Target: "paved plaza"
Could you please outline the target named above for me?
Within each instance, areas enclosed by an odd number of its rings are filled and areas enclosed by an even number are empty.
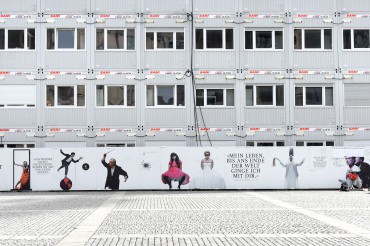
[[[342,192],[336,191],[122,191],[118,192],[30,192],[0,193],[0,245],[162,245],[187,245],[266,245],[270,246],[277,245],[341,245],[366,246],[370,245],[370,193],[363,191]]]

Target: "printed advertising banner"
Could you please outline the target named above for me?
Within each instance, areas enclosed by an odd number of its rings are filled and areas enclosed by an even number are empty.
[[[74,148],[0,149],[0,191],[21,190],[46,191],[51,190],[100,190],[121,189],[125,190],[140,189],[266,189],[327,189],[338,188],[343,184],[356,188],[370,187],[370,166],[367,162],[370,158],[370,148],[300,147],[269,147],[261,148],[225,147],[194,148],[190,147],[147,147],[143,148]]]

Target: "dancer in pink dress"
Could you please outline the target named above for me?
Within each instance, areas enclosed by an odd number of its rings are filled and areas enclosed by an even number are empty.
[[[179,182],[178,187],[179,190],[181,187],[181,185],[185,185],[189,183],[190,181],[190,176],[182,171],[182,163],[177,154],[175,153],[171,153],[170,157],[169,166],[169,170],[166,172],[162,174],[162,182],[169,185],[169,189],[173,188],[171,182],[173,181],[177,181]]]

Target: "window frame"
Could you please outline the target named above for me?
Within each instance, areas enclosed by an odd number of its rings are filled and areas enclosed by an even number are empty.
[[[198,90],[203,90],[204,95],[203,102],[203,106],[197,105],[197,103],[198,99],[196,98],[196,107],[209,108],[235,108],[235,88],[217,88],[211,87],[213,88],[196,88],[196,92]],[[208,105],[207,102],[208,94],[208,90],[223,90],[223,105]],[[227,106],[227,90],[233,90],[234,92],[234,101],[233,106]],[[196,95],[194,96],[196,97]]]
[[[354,30],[368,30],[369,32],[369,40],[370,38],[370,28],[342,28],[342,50],[345,51],[370,51],[370,45],[369,48],[355,48],[354,45]],[[350,30],[351,34],[350,33],[351,47],[350,49],[344,49],[344,30]]]
[[[184,84],[146,84],[145,87],[145,107],[148,108],[185,108],[187,103],[186,100],[186,85]],[[173,105],[158,105],[157,88],[159,86],[171,86],[175,87],[173,89],[174,96],[173,97]],[[177,106],[177,86],[184,86],[184,105],[182,106]],[[152,106],[148,106],[148,98],[147,96],[148,86],[154,86],[154,105]]]
[[[273,84],[275,85],[269,84],[260,84],[256,85],[256,84],[251,85],[249,84],[245,84],[244,88],[244,92],[245,94],[246,86],[253,86],[253,106],[248,106],[246,105],[247,101],[246,100],[246,95],[244,98],[244,107],[247,108],[253,108],[258,107],[262,108],[277,107],[284,108],[285,106],[285,97],[286,99],[285,90],[285,85],[283,84]],[[266,86],[273,87],[273,96],[272,101],[273,99],[273,104],[271,105],[257,105],[257,91],[256,87],[263,87],[261,86]],[[284,105],[280,106],[277,106],[276,99],[277,99],[276,90],[276,86],[283,86],[284,92]]]
[[[86,90],[86,85],[82,84],[76,84],[72,85],[66,84],[63,85],[59,84],[57,85],[45,85],[45,102],[44,106],[46,109],[63,108],[86,108],[87,97]],[[58,105],[58,87],[74,87],[74,105]],[[47,106],[47,87],[50,86],[54,86],[54,106]],[[78,101],[77,86],[84,86],[85,97],[84,100],[84,106],[77,106]]]
[[[9,51],[13,51],[18,52],[22,51],[35,52],[37,47],[37,41],[38,43],[36,36],[36,28],[20,28],[14,27],[16,28],[3,27],[5,28],[0,28],[4,30],[4,49],[0,49],[0,52]],[[8,45],[8,33],[9,29],[11,31],[20,31],[18,30],[24,31],[24,47],[23,49],[11,48],[9,50]],[[34,29],[35,31],[35,49],[28,49],[28,29]]]
[[[99,52],[110,51],[108,52],[127,51],[136,51],[136,28],[116,28],[112,27],[108,28],[104,28],[96,27],[95,30],[95,51]],[[107,32],[110,31],[124,31],[124,48],[122,49],[108,49],[108,39]],[[97,31],[98,29],[102,29],[105,31],[103,32],[104,38],[104,49],[100,50],[97,49],[96,36],[97,38]],[[128,36],[128,29],[132,29],[134,30],[135,40],[135,48],[131,50],[132,49],[128,50],[127,48]]]
[[[243,46],[244,51],[248,52],[249,51],[259,51],[263,52],[270,51],[284,51],[284,42],[285,44],[284,35],[284,28],[279,28],[267,29],[259,28],[251,30],[247,30],[251,28],[244,28],[243,38],[244,40],[244,48]],[[272,47],[270,48],[256,48],[256,32],[259,31],[271,31],[272,33]],[[283,48],[281,49],[276,49],[275,47],[275,43],[276,39],[275,38],[275,33],[276,31],[280,31],[282,32],[283,44]],[[246,43],[245,32],[247,31],[252,31],[253,45],[252,49],[246,49],[245,47]]]
[[[194,51],[235,51],[235,28],[231,27],[218,27],[220,28],[214,27],[209,27],[199,28],[195,27],[193,30],[194,34],[193,40],[194,44]],[[207,43],[207,30],[221,30],[222,32],[222,44],[223,48],[208,48],[206,47]],[[232,29],[233,31],[233,49],[226,49],[226,30],[228,29]],[[197,49],[196,46],[196,30],[199,30],[197,29],[202,29],[203,31],[203,49]]]
[[[107,84],[109,85],[101,84],[96,84],[95,87],[95,108],[136,108],[136,85],[132,84],[127,84],[123,85],[117,84]],[[123,91],[124,97],[124,104],[122,105],[109,105],[107,104],[108,100],[108,91],[107,87],[124,87],[124,93]],[[128,100],[127,93],[127,86],[134,86],[135,94],[135,106],[128,106],[127,103],[127,98]],[[104,105],[102,106],[98,106],[97,103],[97,86],[104,86],[104,102],[103,100]]]
[[[306,28],[308,27],[302,28],[296,28],[298,27],[294,28],[293,29],[293,51],[323,51],[330,52],[334,50],[333,47],[333,32],[333,28]],[[307,30],[321,30],[320,34],[321,42],[321,48],[306,48],[305,45],[305,31]],[[301,41],[302,45],[302,49],[296,49],[294,46],[295,46],[294,41],[294,34],[295,30],[302,30],[302,39]],[[325,30],[329,30],[330,29],[331,31],[331,49],[325,49]]]
[[[180,51],[185,51],[186,47],[186,41],[185,28],[172,27],[165,29],[167,28],[158,28],[152,27],[149,27],[145,28],[144,38],[145,48],[146,49],[143,50],[151,52],[152,51],[177,51],[182,52]],[[172,33],[173,35],[173,48],[157,48],[157,34],[162,32],[167,33]],[[184,48],[182,49],[178,49],[176,48],[176,44],[177,40],[176,33],[180,33],[182,32],[184,36]],[[154,33],[154,38],[153,43],[154,41],[154,45],[153,49],[148,49],[147,46],[146,37],[147,33]]]
[[[73,51],[82,52],[87,51],[87,28],[82,28],[74,27],[68,28],[70,27],[64,27],[60,28],[54,27],[56,28],[45,28],[46,32],[45,31],[46,37],[46,48],[45,46],[46,51]],[[69,48],[58,48],[58,30],[71,30],[73,29],[74,31],[74,47],[73,49]],[[80,29],[84,29],[85,38],[84,39],[84,49],[77,49],[78,43],[78,34],[77,30]],[[54,49],[48,49],[47,44],[48,46],[48,37],[47,33],[49,29],[53,29],[54,31]]]
[[[323,107],[335,107],[335,99],[334,86],[330,86],[308,85],[301,86],[299,85],[295,85],[294,88],[294,107],[300,108],[305,107],[307,108],[308,107],[318,108]],[[307,105],[306,102],[306,88],[312,88],[314,87],[320,87],[322,88],[321,93],[322,91],[322,105]],[[302,97],[303,103],[303,105],[301,106],[297,106],[296,103],[296,99],[295,88],[297,88],[298,87],[302,87],[303,89],[302,94],[303,92],[303,99]],[[332,88],[333,90],[333,105],[329,106],[325,105],[326,103],[326,96],[325,89],[328,88]]]

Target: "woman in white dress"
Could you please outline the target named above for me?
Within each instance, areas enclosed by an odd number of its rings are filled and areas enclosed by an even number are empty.
[[[226,189],[225,182],[222,176],[215,171],[213,170],[214,164],[213,160],[210,157],[210,152],[205,150],[204,154],[205,158],[201,160],[201,165],[202,171],[198,173],[190,184],[190,189]]]

